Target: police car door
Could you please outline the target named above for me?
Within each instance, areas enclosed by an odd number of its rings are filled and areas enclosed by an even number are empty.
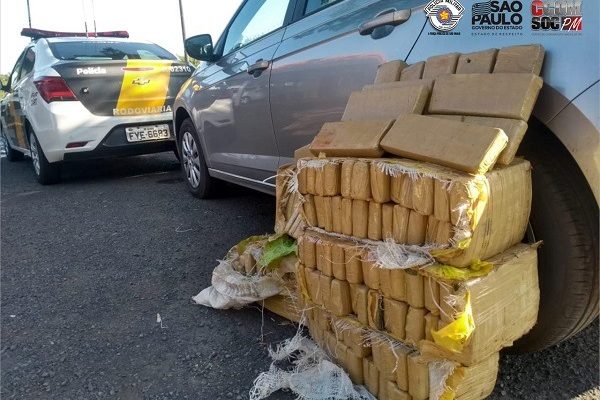
[[[17,147],[23,149],[28,149],[25,127],[25,120],[22,107],[21,92],[24,80],[33,69],[35,55],[31,47],[24,50],[14,67],[9,79],[9,90],[5,98],[2,102],[2,108],[1,112],[5,123],[5,134],[12,147]]]

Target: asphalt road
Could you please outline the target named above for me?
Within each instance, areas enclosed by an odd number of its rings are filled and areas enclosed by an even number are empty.
[[[268,346],[292,336],[296,328],[275,315],[253,308],[237,311],[217,311],[192,304],[190,298],[209,284],[216,258],[222,257],[233,244],[250,235],[272,231],[274,198],[230,185],[217,200],[198,201],[186,193],[175,158],[170,154],[134,158],[76,164],[63,174],[63,183],[45,187],[36,184],[28,162],[10,163],[1,159],[1,393],[2,399],[244,399],[256,375],[269,367]],[[598,323],[567,342],[540,353],[516,356],[502,356],[500,376],[492,399],[539,399],[600,398],[598,370]],[[292,399],[292,395],[283,393],[271,398]],[[162,317],[163,326],[157,323],[157,313]]]

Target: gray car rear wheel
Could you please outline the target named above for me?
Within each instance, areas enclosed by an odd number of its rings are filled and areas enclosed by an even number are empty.
[[[57,163],[49,163],[44,153],[34,132],[29,130],[28,135],[29,139],[30,155],[34,172],[39,183],[43,185],[49,185],[58,182],[60,178],[60,165]]]
[[[182,123],[178,133],[178,147],[183,176],[189,191],[196,197],[201,198],[207,198],[211,196],[214,185],[214,180],[209,174],[200,143],[198,135],[192,121],[188,118]]]

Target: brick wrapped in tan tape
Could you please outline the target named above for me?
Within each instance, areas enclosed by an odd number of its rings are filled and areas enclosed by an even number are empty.
[[[380,65],[378,68],[376,77],[374,81],[375,84],[397,81],[399,81],[402,70],[408,66],[404,61],[398,60],[393,60]]]
[[[422,77],[425,66],[425,62],[421,61],[410,65],[404,68],[401,73],[400,81],[408,81],[421,79]]]
[[[432,79],[442,75],[451,74],[455,73],[459,57],[459,53],[450,53],[442,55],[434,56],[428,58],[425,65],[422,77],[424,79]]]
[[[450,119],[476,125],[482,125],[501,129],[506,134],[508,141],[507,145],[498,157],[497,162],[498,164],[509,165],[513,160],[523,139],[528,127],[527,123],[521,120],[502,118],[486,117],[468,116],[452,115],[430,114],[431,117],[446,119]]]
[[[357,157],[379,157],[383,154],[383,150],[379,146],[381,139],[387,132],[393,123],[393,119],[369,120],[351,121],[329,122],[324,124],[309,146],[310,151],[317,156],[322,153],[330,157],[340,156]]]
[[[522,45],[507,47],[499,49],[493,73],[532,73],[536,75],[540,75],[541,70],[544,59],[545,50],[542,45],[536,44],[531,45]]]
[[[310,151],[309,147],[310,143],[306,145],[299,148],[294,151],[294,159],[297,160],[301,158],[310,157],[313,155]]]
[[[379,120],[394,119],[400,115],[409,114],[421,114],[423,111],[430,93],[429,89],[427,85],[413,85],[404,87],[396,87],[377,90],[358,91],[351,94],[341,121],[374,120]]]
[[[446,166],[473,174],[484,174],[494,166],[499,155],[506,146],[508,141],[506,134],[500,129],[425,116],[415,115],[406,115],[398,118],[394,124],[381,141],[380,146],[388,152],[399,156]]]
[[[446,114],[484,116],[528,120],[542,85],[542,79],[535,74],[500,73],[492,74],[464,74],[448,75],[436,79],[428,107],[428,114]]]
[[[482,51],[464,54],[461,54],[459,58],[456,70],[457,74],[486,73],[491,73],[494,67],[496,61],[497,49],[489,49]]]
[[[356,160],[353,164],[351,177],[350,198],[358,200],[369,200],[371,197],[370,170],[369,162],[360,160]]]
[[[483,125],[502,129],[507,136],[508,140],[507,146],[505,148],[500,154],[497,161],[498,164],[509,165],[513,160],[523,139],[528,127],[527,123],[521,120],[513,119],[500,118],[465,116],[463,121],[470,124]]]

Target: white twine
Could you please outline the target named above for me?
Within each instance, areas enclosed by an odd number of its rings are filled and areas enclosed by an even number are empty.
[[[406,245],[398,244],[387,238],[385,241],[377,242],[369,246],[368,256],[368,261],[372,262],[376,267],[384,269],[406,269],[414,267],[419,267],[429,265],[434,262],[434,258],[430,255],[430,250],[436,246],[428,246]]]

